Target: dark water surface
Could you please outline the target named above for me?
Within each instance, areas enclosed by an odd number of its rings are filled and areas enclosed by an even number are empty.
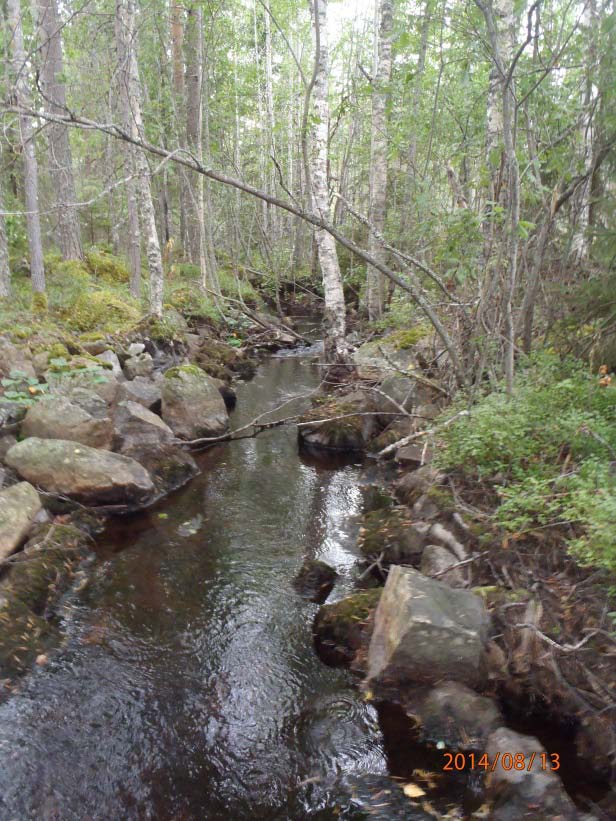
[[[116,521],[101,542],[94,579],[70,614],[68,640],[45,667],[35,672],[16,695],[0,706],[0,819],[154,818],[159,819],[272,819],[333,818],[334,783],[343,774],[384,773],[387,767],[375,710],[361,701],[347,673],[324,667],[313,652],[310,626],[317,607],[297,596],[290,583],[307,554],[334,564],[344,578],[332,597],[343,595],[354,560],[354,517],[363,507],[358,466],[333,467],[309,463],[298,456],[295,430],[291,427],[275,429],[258,437],[217,447],[202,457],[202,474],[160,506],[136,517]],[[234,427],[291,397],[316,388],[319,369],[301,354],[264,362],[253,381],[239,387]]]

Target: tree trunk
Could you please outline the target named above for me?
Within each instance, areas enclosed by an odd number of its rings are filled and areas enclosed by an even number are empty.
[[[269,1],[265,0],[264,18],[265,28],[265,103],[267,130],[267,149],[268,153],[267,164],[267,189],[270,194],[275,195],[275,181],[273,159],[276,155],[274,132],[274,111],[272,57],[272,45],[270,11]],[[278,214],[275,208],[268,206],[268,221],[267,228],[270,233],[270,242],[274,247],[278,240]]]
[[[388,146],[387,131],[387,115],[386,108],[389,97],[389,90],[392,63],[391,54],[393,28],[392,9],[392,0],[380,0],[380,24],[378,38],[378,65],[373,81],[372,104],[370,183],[370,202],[369,221],[379,234],[384,234],[386,214],[388,166],[387,155]],[[386,295],[385,280],[379,271],[371,266],[367,268],[367,302],[369,318],[373,320],[381,316],[385,306]],[[374,233],[370,233],[369,253],[381,262],[386,259],[386,252]]]
[[[504,197],[508,210],[508,217],[506,225],[506,244],[507,270],[504,278],[502,308],[505,341],[504,364],[506,387],[508,394],[513,394],[514,380],[515,331],[513,312],[513,303],[517,278],[519,235],[520,188],[518,163],[515,149],[515,101],[513,72],[509,77],[513,47],[513,23],[514,19],[513,0],[498,0],[498,4],[489,0],[475,0],[482,11],[485,19],[494,63],[498,72],[501,93],[502,129],[506,182]]]
[[[179,4],[171,3],[171,43],[173,100],[174,120],[177,144],[183,143],[184,124],[186,120],[185,103],[184,61],[183,53],[184,35],[183,9]],[[180,215],[179,235],[184,257],[188,256],[187,223],[187,214],[189,197],[187,179],[189,171],[181,166],[178,170]]]
[[[184,37],[186,108],[186,143],[188,148],[200,162],[202,157],[203,117],[202,110],[203,76],[203,48],[201,14],[201,9],[194,6],[188,6]],[[186,212],[187,238],[188,243],[187,250],[190,261],[200,266],[202,282],[206,283],[208,278],[205,261],[203,179],[201,175],[188,174],[187,179],[188,199]]]
[[[328,86],[327,0],[313,0],[312,13],[316,44],[313,93],[315,114],[311,170],[312,184],[312,201],[315,212],[324,220],[329,221],[328,158],[329,117]],[[346,312],[342,282],[335,241],[332,235],[323,229],[316,229],[315,234],[319,262],[322,274],[325,300],[325,315],[326,329],[325,354],[329,363],[346,362],[348,356],[345,338],[346,334]]]
[[[30,255],[30,265],[32,286],[34,291],[41,294],[45,294],[45,278],[39,208],[38,179],[38,168],[34,140],[33,123],[30,117],[21,115],[19,119],[20,133],[24,162],[24,183],[28,242]],[[24,47],[21,13],[19,0],[7,0],[8,18],[13,59],[13,74],[15,85],[15,95],[18,106],[29,108],[31,104],[28,86],[26,59]]]
[[[61,124],[51,124],[47,130],[49,165],[56,204],[58,239],[58,244],[64,260],[83,258],[76,192],[73,171],[73,165],[68,126]],[[66,109],[66,94],[63,76],[64,71],[62,49],[61,24],[58,13],[57,0],[38,0],[38,21],[41,32],[41,87],[46,109],[52,113],[64,113]]]
[[[141,93],[138,67],[135,50],[134,0],[116,0],[116,32],[121,81],[123,89],[123,103],[125,110],[125,119],[130,125],[130,131],[132,139],[144,139],[145,135],[141,110]],[[161,250],[156,226],[155,213],[151,191],[149,166],[145,152],[138,148],[134,153],[134,159],[138,182],[137,188],[139,196],[142,226],[145,234],[149,276],[149,308],[152,315],[160,317],[163,312],[163,293],[164,279]]]
[[[1,213],[4,208],[3,190],[0,186],[0,299],[10,297],[11,293],[11,287],[9,261],[8,246],[8,240],[6,226],[6,219]]]

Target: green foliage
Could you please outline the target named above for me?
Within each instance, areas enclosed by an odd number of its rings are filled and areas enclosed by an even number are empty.
[[[119,258],[98,248],[90,248],[85,255],[85,264],[91,275],[109,284],[127,283],[131,277],[127,266],[125,262]]]
[[[29,376],[25,373],[17,369],[12,369],[8,377],[1,379],[0,383],[4,389],[4,391],[1,397],[2,401],[23,405],[31,405],[48,391],[49,386],[47,384],[39,383],[38,378]]]
[[[97,291],[82,293],[75,302],[70,323],[73,327],[81,331],[90,331],[101,329],[111,332],[118,329],[124,328],[138,321],[140,312],[133,300],[126,294],[121,295],[110,289],[102,289]]]
[[[167,291],[166,296],[166,302],[177,310],[189,320],[209,320],[215,322],[219,319],[219,314],[212,302],[195,283],[188,285],[181,285]]]
[[[561,525],[572,525],[575,535],[569,542],[570,551],[582,562],[616,569],[616,545],[613,534],[616,511],[616,476],[612,468],[616,457],[616,387],[600,387],[598,376],[589,374],[585,365],[577,361],[562,362],[553,356],[545,355],[533,362],[520,377],[515,398],[510,399],[501,393],[493,393],[481,400],[469,416],[443,431],[444,447],[437,452],[438,465],[446,469],[455,468],[480,481],[493,483],[500,500],[495,519],[508,530],[516,532]]]

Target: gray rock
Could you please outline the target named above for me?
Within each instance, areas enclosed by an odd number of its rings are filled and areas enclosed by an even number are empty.
[[[394,374],[387,377],[378,387],[380,393],[374,392],[374,401],[376,410],[380,413],[379,420],[383,425],[389,425],[394,418],[391,414],[400,414],[398,405],[408,412],[412,412],[416,394],[416,381],[398,374]],[[381,394],[391,398],[393,402]]]
[[[396,498],[400,501],[410,506],[435,485],[441,484],[444,478],[436,469],[430,465],[425,465],[414,471],[407,473],[396,483],[394,491]]]
[[[162,384],[162,418],[178,437],[188,440],[204,437],[221,435],[228,429],[228,416],[225,404],[215,384],[209,376],[195,366],[179,366],[166,372]]]
[[[392,565],[375,616],[375,623],[368,654],[369,678],[375,685],[386,684],[395,687],[403,683],[433,684],[443,679],[455,680],[472,686],[483,680],[482,659],[484,646],[488,637],[489,617],[482,600],[469,591],[455,590],[440,582],[430,579],[410,568]]]
[[[181,487],[199,473],[199,468],[193,457],[184,450],[167,443],[143,444],[133,445],[124,451],[124,455],[128,456],[136,461],[146,469],[152,478],[155,488],[155,498],[160,498]]]
[[[114,415],[114,425],[113,450],[124,452],[135,445],[156,444],[173,441],[174,435],[172,431],[161,418],[139,403],[128,400],[118,403]]]
[[[109,349],[109,343],[106,339],[102,338],[97,340],[82,342],[81,345],[86,352],[91,355],[97,356],[103,353]]]
[[[137,356],[145,351],[145,347],[144,343],[138,342],[134,342],[129,345],[127,349],[127,353],[129,357],[133,357]]]
[[[42,507],[38,493],[32,485],[27,482],[22,482],[0,491],[0,564],[22,544]]]
[[[111,371],[116,379],[123,380],[123,371],[119,360],[115,352],[109,349],[108,349],[101,353],[96,355],[96,358],[107,364],[111,365]]]
[[[29,405],[19,402],[15,402],[4,400],[4,402],[0,396],[0,429],[9,426],[13,427],[19,424],[24,418],[28,409]]]
[[[412,443],[398,449],[395,454],[395,460],[399,463],[411,467],[419,467],[428,464],[432,459],[432,450],[424,446],[424,444]]]
[[[137,376],[131,381],[123,382],[120,386],[118,393],[119,402],[128,400],[136,402],[156,413],[160,412],[161,408],[161,384],[154,381],[146,377]]]
[[[420,571],[425,575],[429,577],[437,577],[439,580],[453,588],[461,588],[465,586],[465,577],[463,568],[459,567],[454,567],[459,560],[446,548],[440,545],[427,545],[422,556],[420,567]]]
[[[149,473],[136,461],[123,455],[96,449],[72,441],[31,437],[11,447],[6,456],[6,463],[23,478],[51,493],[65,496],[91,505],[115,504],[137,506],[147,502],[155,489]]]
[[[491,769],[486,780],[487,797],[493,802],[490,817],[496,821],[517,821],[522,818],[567,820],[578,818],[577,810],[566,792],[558,775],[550,769],[551,758],[536,738],[520,734],[505,727],[501,727],[492,732],[487,740],[485,750],[490,762],[495,761],[498,754],[499,765]],[[519,770],[512,766],[510,770],[503,765],[503,755],[509,752],[513,757],[517,752],[523,756],[525,766]]]
[[[384,375],[397,375],[399,371],[406,371],[410,368],[416,367],[416,359],[413,348],[402,349],[393,341],[393,337],[384,337],[365,343],[356,350],[353,355],[353,360],[356,366],[360,377],[370,379],[383,379]]]
[[[111,447],[112,427],[111,420],[106,414],[106,404],[99,408],[95,415],[89,411],[94,410],[91,399],[88,407],[87,399],[83,400],[84,395],[96,396],[82,389],[82,404],[78,404],[71,398],[55,395],[44,397],[30,407],[22,424],[22,434],[27,437],[37,437],[45,439],[59,439],[73,441],[96,448],[107,448]]]
[[[5,377],[9,377],[12,371],[18,371],[26,375],[26,377],[37,377],[34,369],[29,351],[23,349],[15,345],[6,337],[0,337],[0,376]]]
[[[7,452],[16,442],[16,437],[12,434],[5,434],[0,437],[0,461],[3,460]]]
[[[146,377],[151,375],[154,369],[154,363],[150,353],[143,352],[127,359],[124,364],[124,372],[129,380],[131,380],[138,376],[142,377]]]
[[[414,688],[404,703],[405,712],[416,721],[418,734],[424,743],[437,744],[442,743],[448,750],[484,750],[487,736],[503,724],[503,718],[498,707],[492,699],[479,695],[466,686],[454,681],[444,681],[432,689]]]
[[[119,384],[111,369],[98,369],[91,360],[82,359],[83,368],[74,367],[64,371],[47,370],[44,375],[45,381],[49,384],[50,394],[65,395],[76,388],[86,388],[99,396],[108,404],[112,404],[117,396]]]

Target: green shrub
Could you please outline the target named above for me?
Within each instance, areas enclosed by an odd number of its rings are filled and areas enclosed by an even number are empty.
[[[92,248],[85,253],[85,264],[89,272],[94,276],[105,282],[112,284],[127,283],[131,277],[126,263],[121,259],[98,248]]]
[[[175,308],[183,315],[189,319],[207,319],[215,321],[220,317],[211,301],[199,288],[196,284],[179,286],[168,292],[166,298],[166,302]]]
[[[500,393],[491,394],[480,401],[470,415],[443,431],[444,447],[438,450],[436,458],[440,467],[463,471],[468,477],[494,483],[500,501],[495,520],[508,530],[516,532],[567,524],[573,526],[576,535],[569,543],[570,550],[582,562],[616,569],[616,542],[613,537],[616,518],[616,475],[612,469],[616,457],[616,387],[600,387],[598,375],[589,374],[585,366],[577,361],[561,362],[551,355],[535,361],[520,378],[513,400]]]

